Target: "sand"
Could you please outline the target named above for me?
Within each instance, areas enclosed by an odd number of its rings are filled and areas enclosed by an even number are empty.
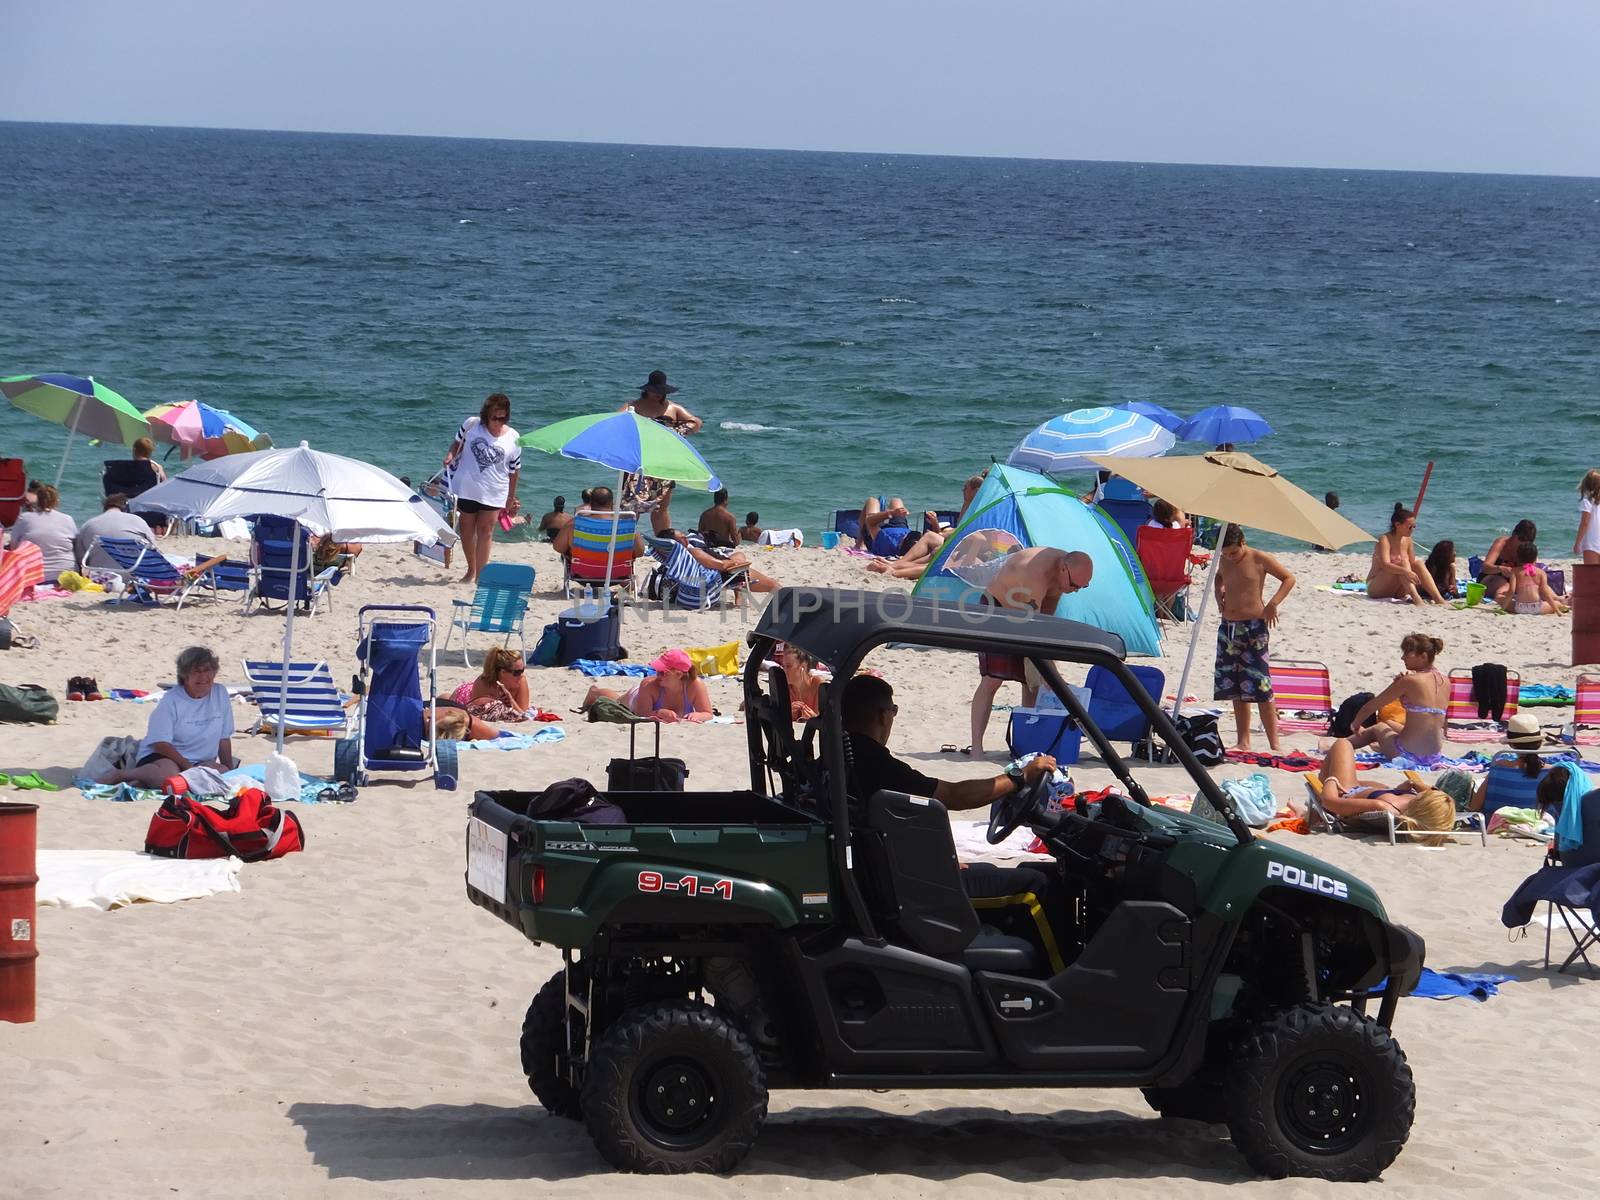
[[[1155,1118],[1135,1091],[774,1093],[770,1120],[752,1155],[735,1175],[672,1182],[611,1172],[578,1124],[547,1117],[528,1094],[516,1058],[522,1012],[559,960],[468,903],[462,891],[464,806],[476,787],[534,788],[573,774],[600,780],[627,733],[567,717],[565,742],[512,753],[463,753],[459,792],[383,777],[353,804],[301,806],[307,852],[243,869],[241,893],[113,911],[41,910],[37,1022],[0,1026],[0,1193],[8,1197],[722,1195],[761,1193],[911,1195],[1156,1195],[1177,1187],[1251,1193],[1326,1194],[1327,1185],[1254,1180],[1219,1127]],[[1497,920],[1502,901],[1542,857],[1528,842],[1460,843],[1437,849],[1275,834],[1374,884],[1393,918],[1423,935],[1435,968],[1508,971],[1518,978],[1490,1002],[1407,1000],[1395,1027],[1419,1083],[1412,1139],[1383,1182],[1397,1194],[1590,1195],[1596,1173],[1597,982],[1543,973],[1538,939],[1510,937]],[[1315,589],[1364,563],[1350,556],[1287,555],[1300,580],[1273,641],[1280,657],[1321,659],[1332,668],[1336,696],[1381,687],[1398,669],[1399,638],[1416,629],[1444,637],[1443,668],[1500,660],[1533,681],[1572,684],[1566,620],[1403,608]],[[240,613],[236,597],[172,613],[78,597],[20,605],[13,616],[43,647],[0,655],[0,682],[41,682],[59,693],[67,675],[93,674],[103,685],[154,689],[185,644],[207,643],[223,658],[223,679],[242,682],[241,658],[277,654],[281,620]],[[891,748],[948,779],[997,769],[938,754],[940,743],[966,744],[971,657],[899,650],[874,656],[902,706]],[[395,548],[371,547],[335,595],[335,610],[296,624],[296,657],[327,657],[341,681],[354,670],[355,610],[362,602],[426,603],[442,611],[467,592],[443,570]],[[67,703],[55,726],[0,726],[0,771],[32,769],[65,784],[103,734],[143,732],[144,705]],[[73,789],[40,795],[39,845],[59,849],[140,847],[151,806],[90,801]],[[692,787],[741,786],[746,777],[743,725],[665,729],[663,750],[690,762]],[[711,645],[743,635],[755,611],[629,620],[624,640],[636,661],[670,645]],[[807,548],[761,553],[761,566],[788,583],[877,586],[854,557]],[[529,627],[535,633],[564,605],[550,590],[560,572],[546,547],[497,547],[497,557],[534,561],[541,580]],[[534,700],[566,715],[587,682],[565,669],[533,672]],[[299,738],[289,751],[305,772],[330,773],[332,742]],[[1209,697],[1212,627],[1207,623],[1190,692]],[[1176,767],[1145,772],[1151,792],[1186,790]],[[241,735],[234,745],[246,762],[264,762],[270,741]],[[724,713],[737,710],[737,685],[718,681],[712,695]],[[1074,771],[1083,787],[1110,781],[1092,759]],[[1301,788],[1296,775],[1270,772],[1280,798]],[[1184,643],[1170,638],[1165,664],[1174,682]],[[467,676],[456,656],[440,672],[446,688]],[[996,712],[988,743],[1002,747],[1004,712]]]

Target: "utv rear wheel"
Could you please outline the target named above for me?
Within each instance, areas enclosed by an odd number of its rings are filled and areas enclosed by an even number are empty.
[[[1415,1086],[1406,1057],[1384,1027],[1348,1008],[1323,1004],[1298,1006],[1273,1015],[1256,1028],[1236,1050],[1226,1089],[1226,1116],[1232,1140],[1253,1168],[1268,1177],[1305,1176],[1343,1182],[1374,1181],[1394,1160],[1407,1141],[1415,1110]]]
[[[763,1066],[749,1041],[737,1027],[702,1004],[675,1001],[629,1011],[610,1026],[592,1049],[582,1096],[583,1115],[598,1149],[611,1164],[625,1170],[654,1173],[727,1172],[737,1165],[752,1147],[766,1115],[768,1097]]]
[[[530,1089],[543,1106],[554,1116],[575,1119],[581,1116],[579,1093],[567,1078],[568,1020],[572,1025],[573,1044],[581,1052],[584,1029],[582,1018],[566,1009],[566,973],[558,972],[539,991],[531,1002],[524,1021],[520,1046],[522,1067],[527,1077]]]

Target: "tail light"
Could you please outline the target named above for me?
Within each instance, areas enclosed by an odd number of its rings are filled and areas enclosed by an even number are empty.
[[[536,865],[533,869],[531,885],[531,899],[533,904],[540,904],[544,901],[545,887],[545,867]]]

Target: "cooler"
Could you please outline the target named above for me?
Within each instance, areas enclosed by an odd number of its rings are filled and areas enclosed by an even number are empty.
[[[608,604],[603,610],[597,602],[565,610],[558,617],[560,637],[557,665],[566,666],[579,659],[596,659],[610,661],[624,657],[620,648],[620,607]]]

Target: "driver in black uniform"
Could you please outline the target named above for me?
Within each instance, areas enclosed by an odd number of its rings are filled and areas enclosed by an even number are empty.
[[[860,674],[849,681],[841,694],[840,711],[850,766],[847,789],[857,799],[864,800],[881,790],[934,798],[950,810],[986,809],[996,800],[1034,783],[1057,769],[1054,758],[1041,754],[1028,762],[1021,771],[984,779],[972,779],[955,782],[935,780],[893,756],[885,747],[898,711],[891,686],[882,678]],[[996,897],[1031,892],[1042,900],[1048,890],[1048,876],[1044,870],[1030,866],[1006,867],[988,863],[963,864],[962,880],[969,897]]]

